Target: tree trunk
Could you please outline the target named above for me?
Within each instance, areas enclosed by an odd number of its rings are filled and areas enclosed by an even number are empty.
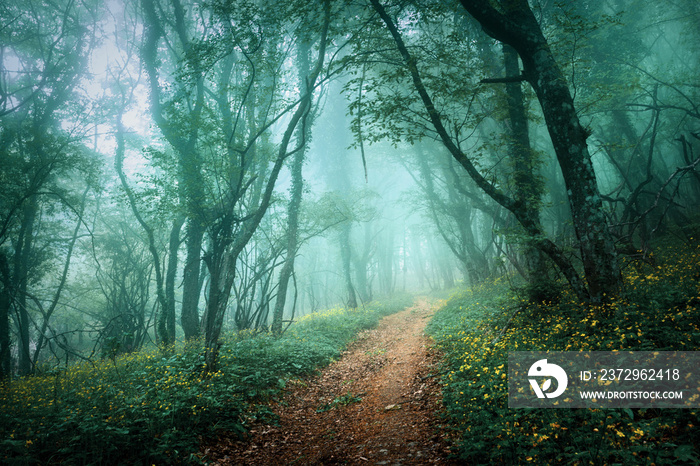
[[[589,154],[585,142],[587,134],[580,124],[565,80],[526,0],[514,0],[506,4],[507,13],[502,13],[485,0],[461,0],[462,5],[478,21],[489,35],[517,49],[525,68],[525,78],[531,83],[539,99],[565,181],[588,287],[586,288],[572,264],[559,247],[545,236],[538,217],[520,201],[510,198],[486,179],[450,136],[421,78],[416,61],[407,48],[395,24],[378,0],[369,0],[387,26],[410,73],[415,87],[424,105],[429,118],[444,145],[479,187],[494,200],[513,213],[537,247],[550,257],[567,279],[575,293],[582,299],[601,300],[604,295],[616,292],[621,287],[621,276],[611,235],[608,230]]]
[[[286,256],[285,260],[279,275],[277,294],[273,315],[272,332],[278,335],[282,333],[282,323],[289,281],[294,270],[294,263],[298,245],[298,221],[303,189],[303,184],[302,169],[304,157],[304,151],[299,151],[295,156],[292,165],[292,180],[291,197],[288,208]]]
[[[211,252],[205,260],[210,271],[210,281],[209,298],[205,312],[205,363],[207,372],[216,371],[219,342],[218,342],[234,278],[237,259],[250,240],[260,224],[271,202],[275,185],[285,161],[292,153],[289,149],[289,145],[295,132],[299,126],[304,127],[312,102],[312,91],[323,67],[327,36],[330,19],[330,1],[326,0],[323,4],[324,12],[324,21],[322,29],[317,62],[309,75],[307,87],[301,90],[299,104],[288,122],[277,152],[276,158],[266,182],[261,196],[259,202],[253,202],[250,215],[242,222],[234,218],[235,212],[233,208],[227,209],[218,223],[210,229]],[[236,224],[241,228],[233,238],[233,229]],[[302,150],[299,146],[294,150]]]
[[[362,302],[367,302],[371,301],[372,297],[370,282],[368,279],[368,271],[371,255],[372,257],[372,243],[373,239],[372,235],[371,224],[368,220],[364,224],[364,238],[361,253],[356,254],[354,262],[355,282],[357,294]]]
[[[165,282],[165,292],[167,305],[166,328],[169,339],[174,342],[176,338],[176,318],[175,311],[176,307],[175,298],[175,281],[177,272],[178,258],[178,252],[180,244],[180,233],[184,220],[184,216],[180,215],[174,219],[169,238],[169,247],[167,268]]]
[[[535,156],[531,147],[528,128],[528,121],[525,107],[525,103],[520,81],[509,81],[505,83],[507,104],[511,131],[511,152],[515,162],[514,184],[516,201],[521,203],[534,217],[540,218],[540,208],[543,185],[538,181],[535,169]],[[526,278],[532,287],[547,280],[548,273],[544,255],[541,250],[529,245],[525,245],[524,255],[527,273]],[[506,78],[520,76],[520,69],[518,57],[516,50],[508,44],[503,43],[502,46]]]
[[[128,201],[134,216],[146,234],[148,248],[152,258],[155,273],[157,301],[159,308],[159,314],[156,320],[157,321],[156,330],[158,343],[166,346],[175,342],[169,339],[165,324],[167,315],[171,313],[168,309],[168,302],[166,298],[164,281],[161,269],[160,255],[156,246],[154,230],[143,218],[140,214],[135,195],[129,185],[123,170],[123,164],[125,153],[125,145],[124,136],[125,132],[122,121],[122,113],[123,109],[120,109],[116,118],[117,130],[115,135],[117,142],[117,146],[115,152],[115,167],[122,186],[127,196]]]
[[[377,251],[377,275],[380,294],[384,295],[388,295],[393,292],[394,272],[394,229],[389,224],[379,233]]]
[[[235,275],[235,269],[236,255],[224,251],[215,247],[207,262],[210,274],[207,306],[202,323],[205,339],[205,363],[207,372],[215,372],[219,346],[219,339],[223,324],[224,317]]]
[[[582,260],[590,298],[594,301],[600,301],[605,295],[617,293],[621,287],[621,276],[613,241],[605,217],[595,175],[586,143],[589,133],[581,126],[567,82],[553,55],[536,19],[526,0],[516,0],[501,3],[505,13],[496,10],[487,0],[461,0],[463,7],[478,21],[490,36],[516,49],[524,65],[524,77],[532,86],[540,103],[550,136],[564,179]]]
[[[356,294],[352,279],[351,270],[351,258],[352,254],[351,247],[351,224],[348,219],[341,227],[339,235],[341,262],[347,294],[347,299],[346,304],[348,308],[353,309],[358,307]]]
[[[0,380],[11,377],[12,363],[10,347],[10,332],[9,317],[11,306],[11,291],[12,285],[7,257],[3,251],[0,251],[0,282],[2,286],[0,289]]]
[[[66,256],[59,284],[48,308],[45,312],[41,308],[43,315],[43,321],[38,333],[38,339],[32,361],[32,366],[36,367],[41,351],[46,343],[46,333],[49,328],[49,323],[50,319],[57,307],[69,273],[71,261],[75,245],[78,238],[78,234],[83,223],[83,216],[88,192],[90,188],[89,187],[84,190],[77,222],[67,249]]]
[[[200,276],[202,249],[202,240],[206,224],[203,188],[204,184],[200,157],[197,148],[200,127],[198,123],[204,104],[204,88],[203,77],[199,76],[195,82],[192,97],[182,114],[168,117],[161,101],[161,86],[160,82],[158,52],[160,40],[165,31],[154,0],[141,0],[144,16],[144,44],[141,50],[141,56],[148,79],[150,90],[150,104],[152,117],[165,138],[178,155],[179,198],[187,217],[187,235],[186,244],[187,254],[183,271],[183,299],[181,313],[181,323],[187,340],[199,336],[199,326],[198,305],[201,291]],[[183,55],[175,58],[180,61],[187,54],[191,46],[183,19],[183,8],[179,1],[173,0],[172,4],[178,13],[172,25],[183,51]],[[171,121],[178,118],[184,118],[190,120],[189,130],[184,132],[178,131],[179,126]]]
[[[273,312],[272,332],[277,335],[281,334],[289,281],[294,271],[294,265],[298,244],[299,213],[302,199],[304,182],[303,177],[303,166],[305,158],[305,147],[299,150],[294,156],[291,167],[292,183],[287,213],[286,250],[286,257],[279,275],[276,300]],[[310,43],[302,40],[299,46],[299,75],[301,86],[305,86],[309,73],[309,57]],[[298,138],[302,142],[309,138],[312,118],[309,118],[306,126],[299,129],[307,134],[300,134]],[[310,88],[307,92],[311,92]]]
[[[187,223],[186,256],[183,273],[183,285],[181,313],[181,323],[184,333],[186,339],[192,339],[197,337],[200,333],[199,311],[198,307],[199,303],[202,282],[200,277],[202,250],[202,241],[204,233],[201,223],[198,219],[189,217]]]
[[[17,243],[14,268],[14,275],[17,293],[15,299],[15,305],[17,310],[19,327],[18,354],[18,371],[21,376],[32,372],[30,348],[30,321],[27,306],[27,293],[30,263],[34,233],[34,225],[38,208],[37,196],[33,195],[25,205],[23,209],[21,227]]]

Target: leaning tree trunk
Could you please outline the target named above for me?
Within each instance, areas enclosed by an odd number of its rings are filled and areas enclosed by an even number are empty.
[[[529,82],[537,95],[564,180],[571,209],[574,227],[577,236],[590,298],[596,302],[606,295],[616,293],[621,288],[621,276],[613,240],[608,228],[594,171],[586,141],[590,133],[580,123],[567,82],[553,55],[538,23],[526,0],[514,0],[502,3],[503,12],[496,10],[488,0],[460,0],[463,6],[482,26],[485,32],[494,38],[516,49],[524,65],[523,78]]]
[[[533,214],[532,209],[527,209],[523,203],[509,197],[482,175],[468,156],[463,152],[444,126],[441,115],[436,108],[425,86],[418,70],[417,62],[408,50],[398,29],[391,18],[378,0],[370,0],[371,4],[386,24],[409,71],[415,88],[418,93],[433,126],[443,144],[457,162],[459,162],[478,187],[499,204],[511,212],[532,238],[536,246],[541,250],[554,262],[570,284],[574,292],[582,299],[588,298],[589,294],[573,265],[560,248],[545,236],[538,217]],[[487,5],[483,7],[492,10],[497,15],[501,14]]]

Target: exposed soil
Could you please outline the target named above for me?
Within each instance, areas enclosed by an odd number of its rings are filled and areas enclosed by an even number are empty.
[[[376,329],[362,332],[340,359],[322,371],[321,375],[304,380],[291,381],[282,400],[271,407],[279,417],[279,425],[259,425],[254,427],[246,441],[223,438],[206,449],[207,458],[216,464],[239,465],[296,465],[353,464],[376,465],[455,464],[447,460],[449,448],[439,428],[440,388],[434,375],[437,371],[437,356],[431,351],[423,330],[433,311],[431,304],[422,298],[412,307],[383,319]]]

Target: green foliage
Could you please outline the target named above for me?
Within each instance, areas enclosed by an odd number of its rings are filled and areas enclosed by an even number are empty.
[[[665,409],[507,409],[507,351],[554,350],[565,351],[668,350],[697,351],[700,343],[700,246],[673,244],[656,248],[658,256],[647,262],[626,264],[624,276],[627,293],[605,305],[592,306],[562,292],[559,302],[529,304],[527,299],[512,296],[506,284],[500,280],[453,295],[429,324],[428,330],[445,356],[445,371],[443,393],[447,416],[458,432],[460,457],[474,464],[550,463],[577,464],[698,464],[700,437],[696,427],[700,421],[697,410]]]
[[[274,414],[262,404],[279,394],[289,378],[307,375],[335,359],[359,331],[376,325],[381,317],[407,307],[413,301],[408,295],[376,303],[366,309],[336,309],[303,316],[281,337],[245,332],[229,335],[221,342],[218,373],[203,373],[204,362],[201,342],[195,342],[165,351],[154,349],[114,357],[93,363],[76,364],[65,370],[52,370],[43,374],[5,382],[0,388],[0,460],[4,464],[27,464],[57,462],[72,464],[168,464],[198,462],[196,453],[201,438],[222,430],[242,436],[250,423],[257,420],[274,421]],[[337,403],[352,402],[344,399]]]
[[[338,407],[339,406],[347,406],[351,404],[360,402],[362,400],[361,396],[357,395],[353,395],[349,390],[346,394],[338,396],[329,403],[320,406],[320,407],[315,411],[319,413],[328,411]]]
[[[566,285],[562,283],[544,276],[545,277],[535,277],[524,285],[519,291],[528,302],[537,303],[558,303]]]

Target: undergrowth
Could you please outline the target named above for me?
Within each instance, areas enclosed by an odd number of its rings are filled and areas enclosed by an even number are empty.
[[[687,409],[509,409],[507,397],[507,351],[555,350],[560,351],[668,350],[697,351],[700,347],[700,245],[668,244],[657,248],[656,256],[645,262],[627,262],[624,269],[625,293],[605,305],[591,306],[563,293],[556,303],[529,303],[512,292],[508,285],[501,279],[453,295],[431,321],[427,329],[445,356],[445,371],[443,393],[447,416],[454,429],[460,457],[471,464],[697,464],[700,460],[699,410]]]
[[[376,326],[380,318],[412,305],[412,297],[400,296],[389,300],[371,303],[367,309],[335,309],[303,316],[279,338],[266,334],[241,333],[228,335],[222,339],[217,373],[203,374],[202,342],[194,342],[172,348],[138,352],[110,359],[78,364],[3,383],[0,387],[0,464],[173,464],[202,462],[197,453],[201,440],[223,430],[234,434],[243,434],[250,423],[260,416],[272,416],[264,403],[279,394],[287,379],[309,374],[336,358],[359,331]]]

